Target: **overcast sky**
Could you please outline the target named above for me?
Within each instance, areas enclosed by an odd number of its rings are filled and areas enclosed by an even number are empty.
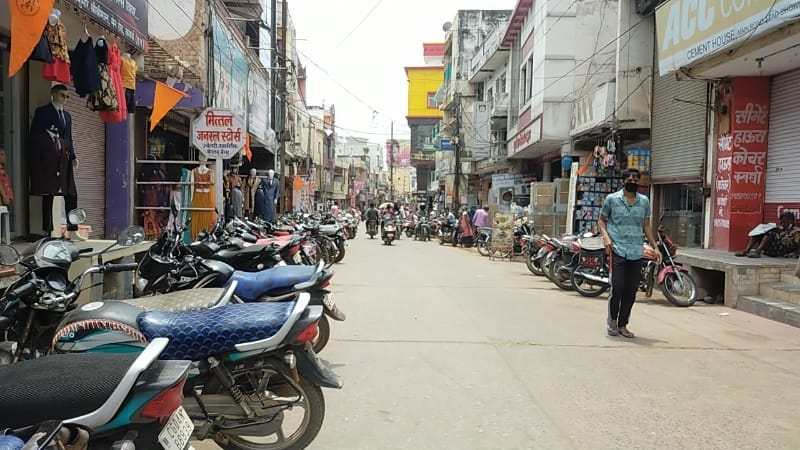
[[[334,103],[336,110],[336,127],[348,134],[366,137],[375,142],[383,142],[389,136],[390,122],[394,120],[395,136],[408,137],[408,128],[405,118],[407,111],[407,81],[404,70],[405,66],[423,65],[422,42],[443,42],[445,35],[441,26],[446,22],[452,22],[458,9],[513,9],[517,0],[288,0],[289,9],[296,30],[301,61],[307,68],[308,104],[313,105]]]

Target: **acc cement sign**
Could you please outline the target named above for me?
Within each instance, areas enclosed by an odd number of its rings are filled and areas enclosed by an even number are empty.
[[[690,65],[722,51],[740,45],[748,39],[776,28],[800,16],[800,0],[670,0],[659,7],[656,12],[656,18],[659,72],[662,76]]]

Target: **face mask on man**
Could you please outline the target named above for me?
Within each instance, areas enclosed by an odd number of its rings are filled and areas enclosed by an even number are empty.
[[[624,186],[624,189],[628,192],[637,192],[638,190],[638,184],[635,182],[626,182]]]

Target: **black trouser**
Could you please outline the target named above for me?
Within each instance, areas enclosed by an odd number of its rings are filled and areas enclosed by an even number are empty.
[[[52,231],[53,215],[53,200],[55,195],[44,195],[42,198],[42,210],[43,230],[49,233]],[[77,208],[78,202],[77,195],[63,194],[66,213]],[[67,231],[78,231],[78,225],[72,224],[67,219]]]
[[[612,286],[609,304],[609,316],[611,320],[617,319],[619,327],[627,326],[640,282],[641,274],[642,260],[628,260],[614,253],[612,259],[612,271],[611,280]]]

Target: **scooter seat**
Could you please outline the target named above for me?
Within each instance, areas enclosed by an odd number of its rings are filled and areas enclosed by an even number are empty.
[[[163,337],[169,338],[169,342],[159,359],[197,361],[211,356],[234,351],[237,344],[251,342],[269,338],[277,333],[287,320],[295,305],[294,301],[238,304],[231,304],[208,310],[174,313],[158,311],[147,312],[140,315],[138,320],[140,329],[148,340]]]
[[[279,266],[257,272],[250,272],[236,271],[228,282],[237,281],[238,283],[235,293],[238,297],[247,300],[256,300],[273,290],[288,288],[300,283],[306,282],[312,279],[315,275],[318,269],[316,266],[307,266],[294,265],[290,266]]]
[[[25,361],[12,365],[0,367],[0,429],[25,427],[46,420],[63,420],[81,416],[99,409],[109,398],[139,355],[135,353],[127,354],[78,353],[72,354],[56,355]]]

